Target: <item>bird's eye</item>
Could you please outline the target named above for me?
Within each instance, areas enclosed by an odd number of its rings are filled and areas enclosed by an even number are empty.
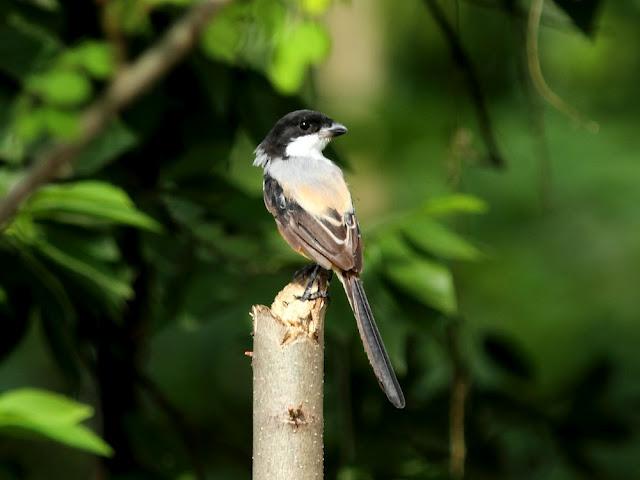
[[[305,131],[309,129],[311,125],[310,124],[310,123],[306,121],[302,121],[300,124],[300,128]]]

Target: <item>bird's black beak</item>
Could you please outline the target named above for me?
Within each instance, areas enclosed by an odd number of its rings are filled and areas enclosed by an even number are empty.
[[[334,121],[331,126],[323,128],[324,134],[329,137],[332,138],[342,135],[348,132],[348,129],[343,125]]]

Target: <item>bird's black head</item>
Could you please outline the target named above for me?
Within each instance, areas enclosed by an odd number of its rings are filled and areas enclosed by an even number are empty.
[[[266,161],[273,158],[286,158],[290,156],[313,154],[321,152],[331,139],[347,132],[346,128],[322,113],[310,110],[297,110],[287,114],[278,121],[257,148],[255,165],[263,166]],[[260,159],[261,156],[266,158]]]

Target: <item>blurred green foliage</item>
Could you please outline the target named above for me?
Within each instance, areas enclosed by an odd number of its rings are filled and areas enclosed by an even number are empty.
[[[637,377],[640,373],[637,274],[640,257],[637,81],[640,65],[633,46],[640,42],[638,2],[547,1],[540,42],[541,60],[550,84],[601,124],[597,136],[575,129],[557,112],[545,111],[530,85],[524,63],[528,1],[504,0],[448,4],[446,13],[476,66],[508,169],[498,172],[488,168],[464,81],[422,2],[331,2],[327,0],[233,1],[207,27],[196,50],[166,78],[123,112],[56,182],[35,192],[0,237],[0,478],[198,478],[233,479],[249,477],[251,457],[251,367],[243,352],[251,348],[249,306],[269,302],[303,262],[279,237],[262,203],[260,172],[250,166],[253,149],[280,115],[303,106],[320,109],[349,126],[350,134],[336,142],[328,155],[347,167],[363,229],[366,261],[365,282],[384,338],[407,395],[407,410],[394,411],[378,388],[368,366],[344,295],[335,287],[327,318],[326,477],[340,480],[449,478],[451,390],[461,382],[469,387],[465,420],[467,477],[533,479],[636,478],[640,453]],[[75,137],[80,113],[108,83],[121,64],[153,44],[192,0],[116,0],[112,1],[0,0],[0,198],[25,171],[40,148]],[[84,427],[95,408],[96,420]],[[58,443],[36,441],[33,434]]]
[[[29,431],[68,445],[101,455],[111,455],[112,449],[92,432],[78,423],[93,415],[93,408],[89,406],[75,402],[63,396],[35,389],[16,389],[0,395],[0,429],[5,435],[25,431]]]

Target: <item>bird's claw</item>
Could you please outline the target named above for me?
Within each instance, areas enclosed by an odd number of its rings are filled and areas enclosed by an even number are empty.
[[[294,297],[298,300],[303,301],[312,301],[320,298],[329,299],[329,292],[325,291],[305,292],[301,295],[297,295]]]

